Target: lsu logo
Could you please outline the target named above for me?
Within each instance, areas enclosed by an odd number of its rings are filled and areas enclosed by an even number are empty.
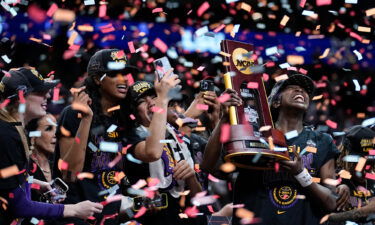
[[[111,51],[111,56],[112,60],[114,60],[116,62],[121,62],[126,64],[127,62],[126,56],[125,55],[123,51],[113,51],[112,53]]]
[[[254,66],[254,60],[253,60],[249,58],[250,56],[249,52],[246,49],[242,48],[238,48],[233,51],[232,56],[233,63],[240,72],[248,75],[252,73],[250,68],[253,66]]]

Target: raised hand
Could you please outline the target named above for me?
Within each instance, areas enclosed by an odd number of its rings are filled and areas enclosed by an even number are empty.
[[[93,113],[89,105],[90,105],[92,101],[88,94],[84,92],[85,87],[83,87],[72,91],[73,97],[73,101],[71,105],[72,107],[72,109],[79,111],[82,113],[82,118],[87,117],[92,117],[93,115]]]

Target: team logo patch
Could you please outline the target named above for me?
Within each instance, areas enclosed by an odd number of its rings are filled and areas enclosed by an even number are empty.
[[[277,186],[271,189],[270,189],[269,193],[271,201],[276,207],[285,209],[288,208],[292,207],[298,201],[297,196],[297,189],[292,186],[287,185],[283,185],[281,186]]]
[[[117,183],[116,178],[115,180],[116,171],[104,171],[99,174],[98,181],[99,185],[103,188],[101,189],[108,189],[116,185]]]

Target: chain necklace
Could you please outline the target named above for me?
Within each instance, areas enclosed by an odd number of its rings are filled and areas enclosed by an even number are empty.
[[[39,163],[39,161],[37,157],[32,154],[33,155],[31,155],[34,161],[39,168],[40,168],[43,173],[51,174],[49,173],[51,173],[50,169],[48,170],[43,169],[43,168]],[[37,155],[39,154],[37,152],[33,152]]]

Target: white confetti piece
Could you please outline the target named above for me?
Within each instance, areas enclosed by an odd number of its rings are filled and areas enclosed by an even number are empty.
[[[345,3],[352,4],[357,4],[358,2],[358,0],[345,0]]]
[[[360,91],[361,89],[361,88],[357,79],[353,79],[353,82],[355,86],[355,91]]]
[[[305,9],[302,13],[302,15],[307,16],[312,16],[316,13],[314,11],[306,10]]]
[[[9,58],[7,55],[2,55],[1,58],[8,64],[13,60],[10,59]]]
[[[363,121],[361,125],[364,126],[369,126],[375,124],[375,117],[371,118],[370,118]]]
[[[289,140],[293,138],[298,136],[298,134],[297,130],[292,130],[294,131],[290,131],[286,133],[285,134],[286,139]]]
[[[117,126],[113,124],[107,129],[107,133],[114,132],[117,128]]]
[[[30,131],[29,133],[29,137],[40,137],[41,135],[41,131]]]
[[[30,223],[34,224],[38,224],[39,222],[39,220],[37,218],[33,217],[32,217],[30,221]]]
[[[357,57],[358,61],[362,60],[363,58],[361,53],[356,50],[353,51],[353,52]]]
[[[34,177],[33,176],[29,176],[27,179],[28,183],[31,184],[34,182]]]
[[[158,142],[164,144],[167,143],[172,143],[175,141],[171,139],[166,139],[165,140],[161,140]]]
[[[300,46],[299,46],[294,49],[298,52],[306,51],[306,49],[304,47]]]
[[[138,164],[142,164],[142,161],[139,160],[133,157],[133,155],[128,153],[127,155],[126,153],[126,156],[128,160]]]
[[[88,6],[91,5],[95,5],[95,1],[93,0],[85,0],[84,3],[84,5]]]
[[[206,33],[209,32],[208,28],[209,27],[205,26],[203,27],[202,27],[198,29],[195,31],[195,35],[198,37],[202,36]]]
[[[290,67],[292,66],[288,63],[282,63],[284,64],[280,64],[279,66],[281,69],[285,69]]]
[[[113,142],[109,142],[104,141],[100,142],[99,149],[104,152],[106,152],[117,153],[118,151],[118,144]]]
[[[90,143],[89,141],[88,146],[93,152],[95,152],[99,149],[91,142]]]
[[[273,150],[279,152],[283,152],[289,150],[285,147],[274,147]]]
[[[264,51],[266,51],[266,55],[268,56],[276,54],[278,54],[277,47],[278,46],[276,46],[268,48]]]
[[[361,157],[358,155],[347,155],[341,159],[345,162],[357,163]]]
[[[18,111],[20,113],[25,113],[26,105],[27,104],[19,104]]]

